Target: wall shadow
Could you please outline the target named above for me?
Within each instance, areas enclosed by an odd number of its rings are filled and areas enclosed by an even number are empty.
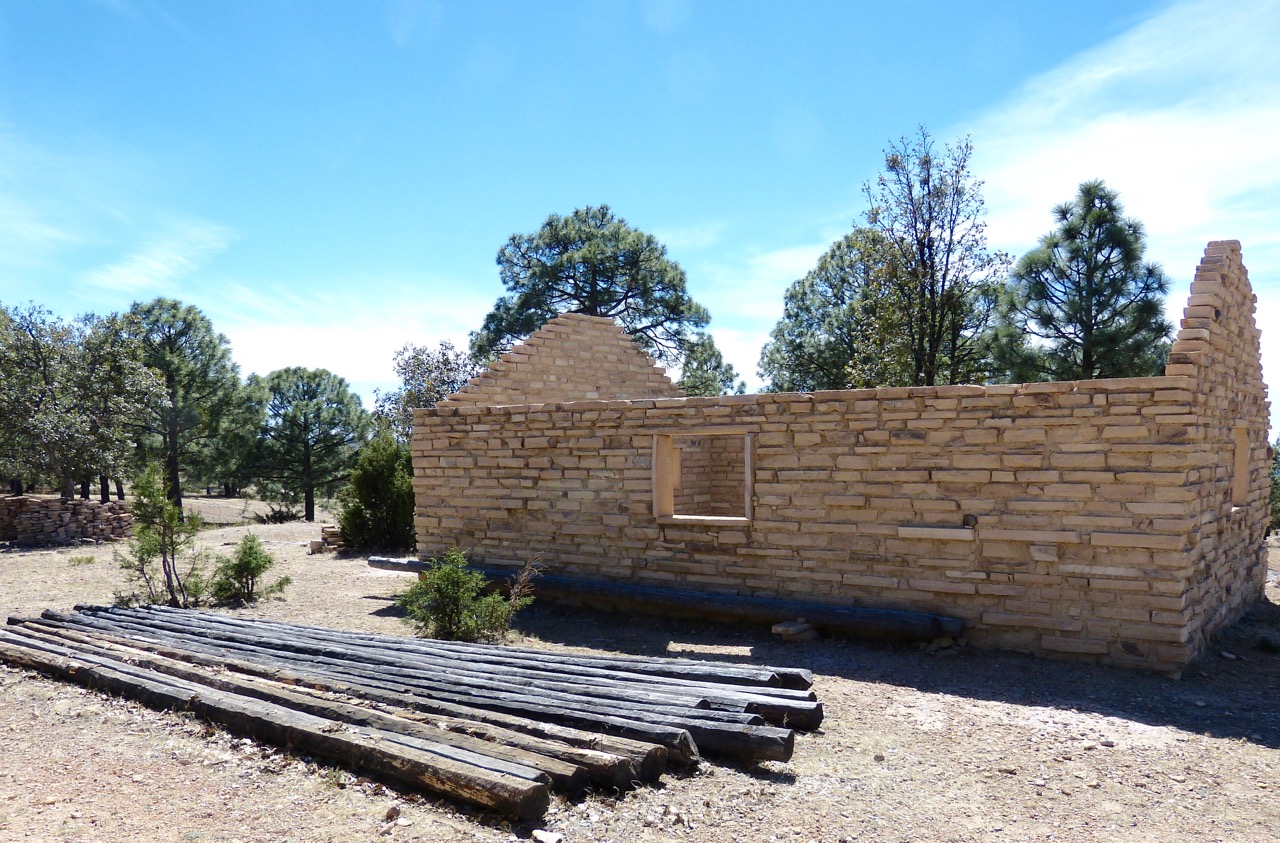
[[[1104,666],[970,648],[926,652],[913,645],[835,638],[800,644],[781,643],[763,626],[664,618],[586,608],[536,604],[518,617],[515,629],[523,635],[558,644],[634,655],[728,661],[808,668],[818,676],[909,687],[924,692],[1028,706],[1082,711],[1215,737],[1236,739],[1280,749],[1280,655],[1270,650],[1280,639],[1280,606],[1264,601],[1233,627],[1218,635],[1208,653],[1185,671],[1181,679]]]

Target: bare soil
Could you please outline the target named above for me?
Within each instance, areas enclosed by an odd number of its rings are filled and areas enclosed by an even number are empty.
[[[537,604],[520,618],[516,642],[552,650],[663,654],[809,667],[828,716],[820,732],[800,736],[792,762],[741,768],[706,763],[694,773],[667,776],[662,785],[556,804],[539,827],[514,826],[449,803],[384,788],[329,764],[231,736],[180,713],[160,712],[0,665],[0,841],[503,841],[529,839],[534,830],[561,834],[565,843],[580,841],[1017,841],[1275,841],[1280,827],[1280,655],[1258,648],[1280,636],[1280,589],[1273,574],[1267,601],[1231,630],[1181,680],[1010,654],[949,649],[932,652],[910,647],[835,639],[803,644],[780,644],[764,628],[642,618]],[[281,599],[229,611],[236,614],[407,635],[392,598],[410,582],[403,575],[369,569],[362,558],[306,554],[318,524],[226,526],[202,533],[202,543],[221,553],[253,529],[295,582]],[[108,545],[50,550],[0,552],[0,613],[25,616],[78,603],[108,603],[125,584]],[[211,522],[236,524],[248,518],[213,501]]]

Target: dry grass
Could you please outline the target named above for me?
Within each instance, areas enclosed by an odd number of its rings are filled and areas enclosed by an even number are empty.
[[[542,826],[576,841],[816,841],[861,840],[1272,841],[1280,824],[1280,656],[1254,649],[1260,633],[1280,634],[1280,609],[1270,604],[1230,634],[1181,681],[1007,654],[964,651],[943,657],[908,648],[835,640],[784,646],[759,628],[633,618],[535,605],[518,623],[521,643],[550,649],[684,655],[811,667],[828,716],[821,733],[801,736],[793,762],[741,769],[711,765],[657,787],[557,804]],[[377,839],[388,807],[398,804],[403,812],[389,839],[433,841],[505,841],[529,834],[442,802],[391,792],[337,770],[226,735],[179,714],[158,713],[9,668],[0,672],[0,839],[82,840],[341,841]],[[403,575],[369,569],[361,559],[306,554],[306,542],[318,536],[318,525],[230,526],[202,533],[201,541],[224,553],[251,528],[280,561],[273,573],[295,579],[284,599],[238,610],[238,614],[406,635],[391,598],[408,584]],[[123,583],[108,546],[0,553],[0,608],[7,616],[37,613],[43,608],[107,602]]]

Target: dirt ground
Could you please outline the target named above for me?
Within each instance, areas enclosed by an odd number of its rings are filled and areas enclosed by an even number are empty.
[[[1275,841],[1280,827],[1280,656],[1257,648],[1262,636],[1280,636],[1280,552],[1276,550],[1268,601],[1226,635],[1181,680],[973,649],[930,653],[908,647],[836,639],[783,645],[762,628],[647,619],[535,605],[519,621],[518,643],[550,649],[679,655],[809,667],[827,714],[821,731],[800,736],[792,762],[741,768],[706,763],[694,773],[667,776],[660,786],[557,803],[539,826],[516,826],[440,801],[383,788],[328,764],[227,735],[185,715],[159,712],[0,665],[0,841],[507,841],[529,839],[535,830],[561,834],[564,841],[944,841]],[[306,541],[319,537],[317,524],[212,528],[201,541],[222,553],[251,528],[279,560],[278,571],[295,579],[283,598],[238,610],[237,614],[405,635],[391,597],[409,583],[405,575],[369,569],[362,559],[307,554]],[[109,603],[123,581],[109,545],[66,549],[0,552],[0,614],[27,615],[80,603]],[[216,523],[236,523],[248,516],[213,503],[205,504]]]

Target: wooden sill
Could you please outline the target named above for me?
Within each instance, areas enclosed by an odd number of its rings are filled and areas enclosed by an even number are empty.
[[[932,539],[939,540],[962,541],[974,541],[976,537],[974,528],[933,526],[916,526],[904,525],[897,528],[897,536],[903,538]]]
[[[657,523],[666,526],[697,526],[720,527],[750,527],[751,519],[743,517],[706,516],[688,515],[657,516]]]

